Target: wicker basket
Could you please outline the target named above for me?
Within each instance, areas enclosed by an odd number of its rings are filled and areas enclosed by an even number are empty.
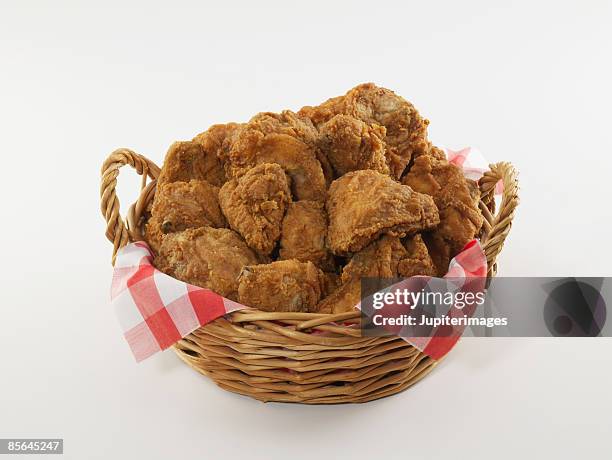
[[[198,329],[173,346],[177,355],[191,367],[214,380],[222,388],[263,401],[291,402],[312,404],[353,403],[370,401],[400,392],[426,376],[438,363],[397,336],[377,337],[362,337],[358,328],[347,326],[359,319],[359,312],[332,314],[269,312],[249,309],[232,313]],[[118,149],[102,164],[101,209],[107,223],[106,236],[113,244],[113,264],[117,250],[130,242],[142,240],[141,232],[146,209],[153,199],[160,168],[146,158],[127,149]],[[516,171],[509,163],[494,163],[480,181],[482,196],[480,206],[485,221],[480,239],[486,254],[489,278],[496,274],[496,259],[509,232],[515,209],[518,204]],[[130,207],[125,224],[120,214],[119,201],[115,192],[119,169],[128,163],[142,177],[141,192],[137,202]],[[494,189],[499,180],[503,181],[504,191],[499,211],[494,215]],[[327,334],[311,334],[314,328]]]

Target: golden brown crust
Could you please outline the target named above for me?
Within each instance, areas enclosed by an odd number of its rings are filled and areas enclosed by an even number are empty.
[[[223,296],[236,301],[238,297],[238,276],[244,266],[253,266],[259,262],[258,258],[237,233],[228,229],[214,229],[210,227],[202,227],[197,229],[189,229],[182,232],[174,233],[165,236],[161,245],[159,254],[154,260],[154,264],[159,270],[187,283],[210,289]]]
[[[298,201],[289,205],[282,226],[280,245],[280,259],[296,259],[303,262],[310,261],[323,270],[334,270],[333,258],[325,245],[328,223],[323,204],[313,201]]]
[[[422,155],[416,159],[407,175],[401,181],[417,191],[433,196],[440,213],[440,224],[433,233],[436,235],[435,242],[436,252],[442,252],[442,241],[449,245],[449,254],[452,259],[462,248],[478,234],[483,222],[483,217],[478,208],[479,192],[473,185],[468,182],[460,168],[444,159],[439,159],[430,155]],[[445,257],[440,257],[440,261],[444,263]]]
[[[361,284],[359,280],[352,280],[347,283],[343,284],[332,293],[320,301],[314,309],[314,312],[330,314],[343,313],[352,311],[357,304],[361,302]]]
[[[368,124],[356,118],[346,115],[337,115],[321,126],[319,143],[321,150],[325,152],[337,176],[341,176],[347,172],[364,169],[370,169],[378,171],[384,174],[389,174],[389,169],[385,155],[385,148],[383,140],[386,132],[385,128],[376,124]]]
[[[346,283],[354,279],[358,279],[366,277],[377,278],[393,278],[398,276],[398,266],[401,260],[407,256],[406,250],[398,237],[385,235],[373,242],[360,251],[354,254],[350,261],[344,268],[342,272],[342,282]]]
[[[197,180],[192,180],[188,182],[175,182],[158,184],[151,212],[151,216],[145,227],[145,238],[154,251],[158,251],[162,238],[166,234],[204,226],[218,227],[226,227],[227,223],[219,206],[219,188],[212,185],[205,181]]]
[[[250,247],[263,254],[267,255],[272,252],[281,234],[281,226],[287,206],[291,201],[289,182],[283,170],[278,164],[268,163],[262,163],[249,170],[242,177],[228,181],[221,189],[219,196],[221,207],[231,227],[243,236]]]
[[[404,244],[406,252],[406,256],[401,259],[398,264],[398,275],[401,277],[408,277],[420,275],[427,276],[436,276],[437,272],[431,257],[421,235],[419,234],[406,238]]]
[[[214,155],[218,160],[218,164],[221,168],[217,170],[219,179],[223,181],[221,184],[214,184],[220,186],[225,182],[226,178],[223,166],[229,154],[229,152],[236,136],[243,124],[233,123],[219,124],[213,125],[206,131],[201,133],[194,137],[193,142],[200,144],[206,153]]]
[[[174,142],[168,151],[158,180],[158,184],[165,184],[180,181],[187,182],[193,179],[198,180],[204,180],[216,186],[221,186],[225,181],[225,175],[222,164],[217,157],[215,152],[205,150],[200,143],[190,141]]]
[[[310,262],[300,262],[296,260],[284,260],[265,264],[245,267],[239,277],[239,301],[245,305],[267,311],[307,312],[312,310],[318,302],[321,296],[324,279],[323,273]]]
[[[377,124],[386,127],[386,134],[385,139],[387,163],[389,165],[392,177],[399,179],[413,156],[417,156],[428,151],[427,130],[428,120],[422,118],[412,104],[388,89],[378,87],[370,82],[358,86],[348,91],[346,95],[330,99],[317,107],[304,107],[297,114],[310,118],[317,127],[327,122],[337,114],[349,115],[370,124]]]
[[[291,179],[293,196],[297,200],[305,200],[324,201],[326,193],[326,180],[321,165],[318,160],[313,146],[297,136],[295,130],[284,127],[273,122],[274,118],[266,117],[263,121],[257,118],[245,125],[236,136],[226,164],[226,171],[229,177],[237,178],[243,175],[252,167],[261,163],[275,163],[280,165]],[[279,130],[271,132],[271,128],[276,126]]]
[[[329,225],[327,243],[329,248],[336,254],[344,254],[360,250],[383,234],[401,237],[435,227],[439,222],[438,212],[432,197],[415,192],[409,187],[404,186],[394,181],[390,177],[371,170],[349,172],[332,183],[326,205],[329,217]]]

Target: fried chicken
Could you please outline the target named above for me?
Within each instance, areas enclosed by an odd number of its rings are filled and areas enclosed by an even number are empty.
[[[468,182],[460,168],[444,159],[440,159],[429,155],[423,155],[415,159],[410,170],[401,182],[408,185],[418,192],[432,195],[440,213],[440,224],[433,232],[429,239],[431,252],[439,272],[447,270],[450,259],[463,249],[463,247],[477,235],[483,223],[483,219],[478,207],[478,202],[480,197],[478,189]]]
[[[173,143],[166,156],[158,181],[158,185],[170,183],[178,181],[187,182],[193,179],[198,180],[205,180],[215,186],[221,186],[225,181],[225,174],[222,166],[215,153],[206,151],[199,143],[191,141]]]
[[[303,262],[310,261],[324,270],[334,270],[333,258],[325,245],[328,223],[323,204],[315,201],[298,201],[289,205],[283,222],[280,243],[280,259],[296,259]]]
[[[418,275],[429,276],[436,276],[437,270],[421,235],[418,234],[411,237],[408,237],[404,243],[406,254],[399,262],[397,267],[398,275],[405,278]]]
[[[435,231],[423,234],[423,240],[431,257],[434,267],[435,276],[443,277],[448,271],[450,261],[454,255],[451,253],[451,247],[442,237],[439,232]]]
[[[341,313],[351,311],[361,300],[361,278],[392,278],[398,276],[398,266],[402,258],[406,257],[407,253],[399,238],[385,235],[373,242],[360,251],[355,253],[343,270],[341,277],[341,285],[332,292],[317,305],[316,310],[322,313]]]
[[[414,191],[409,187],[399,184],[388,176],[371,170],[360,170],[346,174],[332,183],[326,205],[329,218],[329,225],[327,243],[332,252],[340,255],[360,250],[383,234],[401,237],[435,227],[439,222],[438,210],[431,197]]]
[[[428,120],[422,118],[412,104],[388,89],[378,87],[370,82],[358,86],[350,90],[346,95],[330,99],[317,107],[304,107],[297,114],[309,117],[318,128],[338,114],[350,115],[367,123],[380,125],[386,127],[386,134],[385,138],[387,163],[390,169],[392,177],[399,179],[413,156],[417,156],[428,151],[427,130]]]
[[[289,110],[284,110],[280,114],[271,112],[263,112],[256,115],[249,121],[251,125],[257,125],[260,130],[266,134],[272,134],[276,133],[289,135],[300,140],[312,148],[315,155],[321,165],[322,169],[327,185],[333,180],[333,169],[327,157],[320,149],[318,143],[318,133],[311,120],[306,117],[300,116]]]
[[[302,262],[292,259],[245,267],[240,274],[238,281],[239,301],[245,305],[267,311],[307,312],[313,309],[320,299],[324,283],[324,274],[310,262]]]
[[[369,83],[358,86],[315,107],[303,107],[297,114],[288,110],[277,113],[265,112],[255,115],[247,123],[215,125],[187,142],[177,142],[170,147],[157,182],[156,198],[143,213],[145,238],[156,254],[154,264],[169,275],[206,288],[251,307],[272,311],[338,313],[352,311],[361,299],[361,279],[446,275],[450,260],[472,239],[480,235],[483,219],[479,209],[480,195],[478,184],[465,178],[461,169],[447,162],[445,152],[427,140],[428,120],[422,118],[412,104],[391,91]],[[382,286],[366,284],[363,288],[376,290]]]
[[[239,130],[234,139],[226,164],[226,171],[229,177],[237,178],[245,174],[248,169],[260,163],[275,163],[280,165],[291,179],[293,196],[297,200],[310,200],[323,202],[325,200],[327,183],[321,164],[317,157],[315,141],[316,132],[310,123],[302,120],[291,112],[286,111],[279,115],[266,113],[257,115]]]
[[[371,125],[349,115],[337,115],[321,126],[319,144],[329,160],[337,175],[341,176],[350,171],[365,169],[370,169],[378,171],[384,174],[389,174],[389,168],[386,161],[384,140],[386,131],[384,127],[375,124]]]
[[[350,261],[344,268],[342,272],[342,282],[346,283],[352,280],[366,277],[377,278],[393,278],[398,276],[398,267],[401,260],[409,255],[398,237],[383,235],[381,238],[373,242],[360,251],[354,254]]]
[[[154,260],[154,265],[163,272],[178,279],[191,284],[210,289],[223,296],[236,301],[238,297],[238,276],[244,266],[253,266],[259,262],[257,255],[249,248],[241,237],[233,231],[228,229],[216,229],[209,227],[200,227],[166,235],[163,240],[159,254]]]
[[[223,177],[223,181],[225,181],[225,174],[223,168],[234,140],[242,125],[237,123],[228,123],[226,124],[217,124],[212,126],[206,131],[201,133],[194,137],[193,141],[201,145],[205,152],[214,154],[220,162],[221,168],[221,174]]]
[[[219,188],[201,180],[192,180],[188,182],[175,182],[158,184],[151,212],[151,216],[145,227],[145,238],[154,251],[158,251],[162,238],[166,234],[203,226],[220,227],[226,227],[227,223],[219,206]]]
[[[360,303],[361,299],[361,284],[359,280],[352,280],[347,283],[343,284],[315,306],[314,311],[318,313],[332,314],[349,312],[353,310],[356,305]]]
[[[278,164],[270,163],[262,163],[249,170],[238,179],[233,179],[224,184],[219,193],[219,199],[221,207],[231,227],[243,236],[249,246],[262,254],[268,255],[272,252],[281,233],[281,226],[286,209],[291,200],[289,181],[283,170]]]

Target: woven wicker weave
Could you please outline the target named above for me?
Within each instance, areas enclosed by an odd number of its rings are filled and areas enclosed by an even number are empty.
[[[177,355],[191,367],[214,380],[221,388],[265,401],[291,402],[314,404],[365,402],[398,393],[421,379],[435,367],[436,362],[398,337],[361,337],[359,329],[347,325],[358,320],[359,312],[353,312],[334,315],[307,313],[271,312],[249,309],[232,313],[198,329],[173,346]],[[113,244],[113,264],[118,250],[129,242],[140,240],[145,211],[154,197],[156,180],[161,170],[152,161],[127,149],[118,149],[102,164],[101,209],[107,223],[106,236]],[[485,221],[480,237],[487,259],[490,277],[496,274],[496,259],[509,232],[518,200],[516,170],[508,163],[492,164],[480,182],[482,196],[480,206]],[[143,179],[139,199],[129,208],[126,225],[121,216],[115,189],[120,167],[130,164]],[[494,188],[500,179],[505,187],[499,211],[494,215]],[[313,327],[327,334],[312,334]]]

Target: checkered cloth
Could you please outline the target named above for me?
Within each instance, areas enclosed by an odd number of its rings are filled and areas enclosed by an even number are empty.
[[[135,358],[139,362],[172,345],[196,329],[228,313],[248,307],[223,297],[207,289],[191,285],[173,278],[156,269],[152,264],[153,254],[145,242],[135,242],[127,245],[118,251],[113,276],[111,291],[111,299],[125,338]],[[486,259],[478,242],[474,241],[450,263],[449,276],[460,278],[486,274]],[[456,152],[446,149],[449,160],[464,167],[473,177],[478,174],[477,169],[486,170],[486,162],[473,154],[474,150],[464,149]],[[437,360],[450,350],[456,341],[450,343],[447,337],[406,340]]]

